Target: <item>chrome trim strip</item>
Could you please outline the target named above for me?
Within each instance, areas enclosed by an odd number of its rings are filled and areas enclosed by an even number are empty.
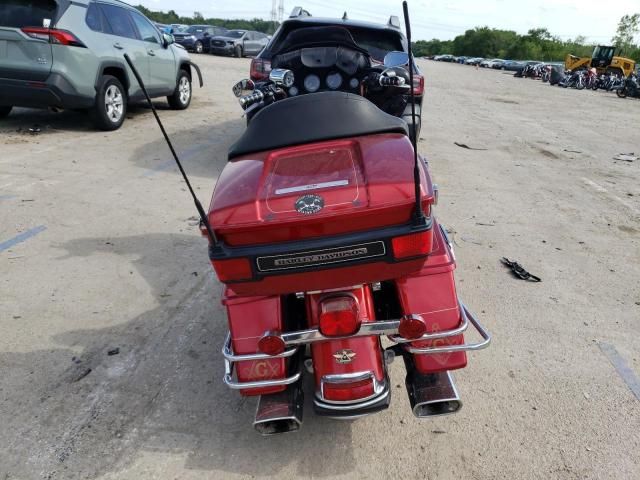
[[[331,181],[292,187],[277,189],[275,190],[275,194],[278,195],[319,189],[331,187],[341,186],[345,186],[349,184],[349,180],[345,179],[343,180]]]
[[[229,331],[227,335],[222,351],[222,353],[225,359],[231,362],[273,359],[290,357],[296,353],[298,349],[298,346],[287,349],[282,353],[277,355],[271,355],[262,353],[248,354],[234,354],[231,344],[231,335]]]
[[[389,396],[390,392],[390,389],[386,389],[382,394],[367,401],[359,403],[351,404],[344,404],[324,403],[327,401],[322,401],[316,397],[314,397],[314,404],[324,409],[329,409],[345,411],[358,409],[365,408],[378,402]]]
[[[303,372],[299,371],[292,376],[281,379],[256,381],[250,382],[238,382],[233,380],[233,363],[225,359],[225,374],[222,381],[231,389],[250,389],[288,385],[294,383],[300,379]]]
[[[468,318],[468,321],[472,324],[483,339],[482,342],[474,344],[453,345],[438,347],[428,347],[420,348],[408,346],[403,347],[409,352],[415,354],[430,354],[447,353],[463,351],[474,351],[486,348],[491,343],[491,335],[468,310],[464,304],[460,301],[462,316]]]
[[[321,378],[319,391],[316,391],[315,396],[320,402],[332,405],[351,405],[355,404],[362,406],[364,402],[374,398],[380,398],[381,393],[384,391],[387,381],[387,376],[385,371],[385,380],[379,383],[372,371],[359,372],[340,374],[335,374],[325,375]],[[373,394],[369,396],[353,400],[342,401],[325,399],[324,395],[324,383],[341,384],[369,379],[368,378],[372,379],[374,390]]]

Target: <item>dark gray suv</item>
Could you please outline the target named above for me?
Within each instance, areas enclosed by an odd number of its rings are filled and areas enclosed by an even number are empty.
[[[222,55],[232,55],[239,58],[245,56],[254,56],[260,53],[269,42],[269,37],[265,34],[260,32],[244,30],[231,30],[221,35],[212,38],[210,42],[210,49],[211,53]]]
[[[140,12],[124,3],[116,0],[0,0],[0,118],[8,116],[13,107],[80,109],[89,111],[98,128],[115,131],[125,121],[128,102],[144,99],[143,93],[122,54],[127,53],[140,73],[152,97],[167,97],[170,106],[175,109],[186,109],[190,104],[192,93],[191,83],[192,65],[186,51],[174,43],[173,36],[162,33]]]

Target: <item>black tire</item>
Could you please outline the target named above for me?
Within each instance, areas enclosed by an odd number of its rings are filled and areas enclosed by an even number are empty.
[[[617,96],[620,98],[626,98],[627,96],[626,86],[624,86],[622,87],[617,89],[616,92]]]
[[[170,106],[174,110],[184,110],[189,107],[192,97],[192,87],[191,80],[188,74],[185,70],[180,70],[176,84],[176,87],[172,95],[167,97],[167,100]],[[188,92],[184,89],[188,87]]]
[[[91,116],[96,127],[102,130],[111,131],[119,129],[125,120],[127,111],[127,94],[122,84],[117,78],[110,75],[104,75],[101,80],[97,92],[94,105],[90,111]],[[111,108],[109,108],[109,102],[111,102]]]
[[[237,58],[242,58],[243,54],[242,48],[240,45],[236,45],[234,49],[234,56]]]
[[[204,50],[204,48],[202,42],[198,41],[197,40],[194,46],[194,52],[198,54],[202,54]]]
[[[13,107],[11,106],[0,106],[0,119],[5,118],[9,115],[12,110]]]

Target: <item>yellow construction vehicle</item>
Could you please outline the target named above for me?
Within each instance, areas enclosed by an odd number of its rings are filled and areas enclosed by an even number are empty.
[[[603,74],[609,72],[619,73],[627,77],[635,70],[635,61],[624,57],[614,56],[615,47],[609,46],[598,46],[595,47],[591,58],[587,57],[579,57],[569,54],[565,58],[565,70],[574,71],[583,68],[596,68],[598,74]]]

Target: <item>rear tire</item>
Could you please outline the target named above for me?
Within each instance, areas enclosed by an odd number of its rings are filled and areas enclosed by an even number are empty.
[[[617,96],[620,98],[625,98],[627,97],[626,86],[619,88],[616,91]]]
[[[238,45],[234,47],[234,56],[237,58],[242,58],[243,54],[242,47]]]
[[[117,78],[110,75],[106,75],[102,77],[97,93],[94,106],[90,111],[91,116],[97,128],[107,131],[111,131],[119,129],[126,117],[127,109],[127,101],[126,92],[122,84]]]
[[[9,115],[12,110],[13,107],[11,106],[0,106],[0,119],[5,118]]]
[[[192,84],[188,74],[185,70],[181,70],[179,74],[175,90],[173,94],[166,99],[173,110],[184,110],[189,107],[192,97]]]

